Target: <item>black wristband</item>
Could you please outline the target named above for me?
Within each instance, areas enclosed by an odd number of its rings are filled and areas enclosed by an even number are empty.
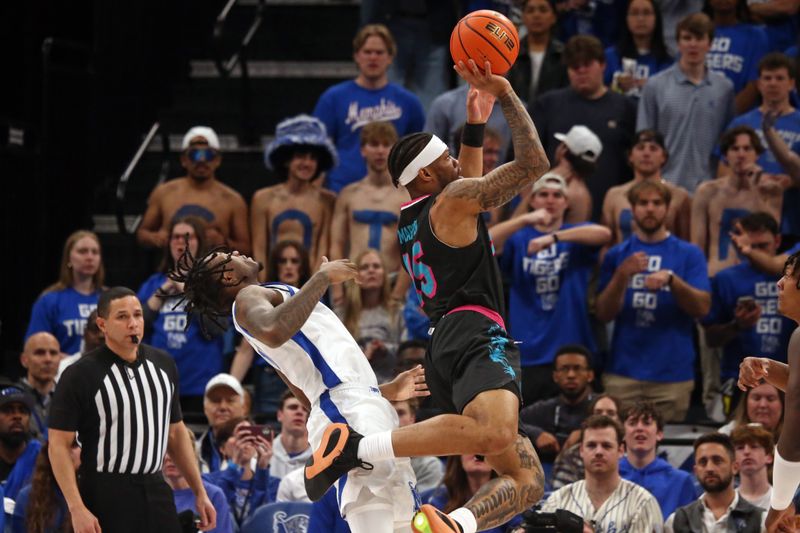
[[[559,242],[559,238],[557,234],[558,233],[552,233],[551,235],[553,239],[554,244],[556,244]]]
[[[485,124],[474,124],[466,123],[462,129],[461,143],[466,146],[478,148],[482,147],[484,138]]]

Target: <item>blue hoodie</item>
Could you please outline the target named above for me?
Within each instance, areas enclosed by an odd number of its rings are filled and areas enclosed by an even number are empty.
[[[657,458],[642,469],[637,469],[631,465],[626,456],[619,462],[619,472],[621,477],[645,488],[656,498],[660,506],[665,521],[677,508],[692,502],[698,498],[692,476],[687,472],[675,468],[663,459]]]

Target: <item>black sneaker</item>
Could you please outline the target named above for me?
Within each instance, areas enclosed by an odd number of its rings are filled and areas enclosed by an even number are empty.
[[[355,468],[363,468],[371,471],[374,465],[362,461],[357,457],[358,445],[363,436],[355,431],[347,425],[342,423],[334,423],[327,427],[323,434],[320,445],[307,461],[304,470],[305,474],[304,479],[307,496],[314,502],[320,500],[331,486],[343,475]]]

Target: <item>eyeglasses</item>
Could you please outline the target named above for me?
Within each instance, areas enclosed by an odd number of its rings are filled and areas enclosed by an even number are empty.
[[[193,148],[188,150],[186,154],[189,160],[194,163],[211,161],[217,157],[219,151],[209,148]]]
[[[291,258],[284,257],[282,257],[278,259],[277,263],[283,265],[281,264],[286,264],[288,263],[298,265],[302,262],[299,258],[289,257]]]

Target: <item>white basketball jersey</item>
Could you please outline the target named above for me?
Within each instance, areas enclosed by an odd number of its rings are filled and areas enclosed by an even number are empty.
[[[312,404],[326,391],[344,383],[378,388],[377,378],[360,348],[342,322],[328,307],[321,303],[317,303],[309,318],[292,338],[278,348],[271,348],[255,338],[236,322],[235,302],[232,309],[234,327],[239,331],[258,354],[271,366],[284,374],[293,385],[303,391]],[[261,286],[276,290],[280,293],[285,301],[299,290],[286,284],[268,283]]]

